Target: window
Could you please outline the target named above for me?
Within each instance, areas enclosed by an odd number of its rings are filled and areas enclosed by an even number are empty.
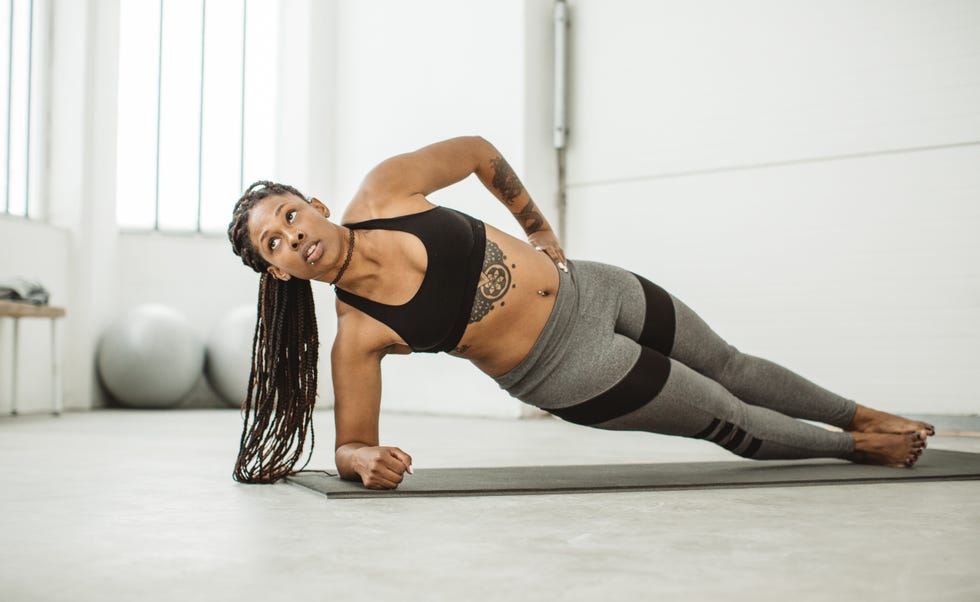
[[[119,77],[116,204],[118,224],[123,228],[207,232],[224,231],[231,217],[231,208],[246,185],[269,174],[275,158],[277,15],[275,0],[129,0],[120,3]]]
[[[39,217],[41,213],[39,204],[35,202],[37,178],[35,172],[39,163],[37,124],[40,115],[38,85],[34,70],[38,63],[37,13],[34,0],[11,0],[0,3],[0,80],[0,120],[0,209],[1,213],[30,217]]]

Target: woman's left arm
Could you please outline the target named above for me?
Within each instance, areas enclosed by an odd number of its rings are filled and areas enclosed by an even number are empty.
[[[489,142],[483,141],[487,148],[476,168],[475,172],[485,187],[489,190],[507,207],[526,233],[529,242],[535,249],[546,253],[556,264],[561,269],[567,272],[567,261],[557,236],[547,220],[538,208],[520,180],[503,156]]]
[[[368,174],[361,187],[361,193],[378,198],[404,197],[419,194],[424,196],[462,180],[475,173],[486,188],[496,196],[510,211],[526,233],[528,240],[536,249],[544,252],[562,269],[567,271],[565,256],[558,239],[546,218],[542,214],[513,170],[495,147],[480,136],[469,136],[451,139],[430,145],[413,152],[395,156],[381,163]]]

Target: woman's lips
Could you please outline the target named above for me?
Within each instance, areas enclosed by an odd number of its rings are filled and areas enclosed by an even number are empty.
[[[314,243],[310,250],[306,260],[309,263],[314,263],[322,257],[323,253],[322,246],[319,240],[315,243]]]

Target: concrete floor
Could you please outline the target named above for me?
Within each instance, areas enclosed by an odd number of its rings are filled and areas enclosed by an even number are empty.
[[[13,602],[36,600],[382,600],[841,600],[980,601],[980,481],[568,495],[334,501],[292,485],[244,486],[230,478],[241,423],[236,410],[114,411],[0,419],[0,601]],[[383,440],[411,452],[417,467],[657,461],[742,460],[709,443],[637,433],[607,433],[547,419],[517,421],[393,415],[383,415]],[[310,468],[332,466],[332,416],[323,411],[315,416],[321,441]],[[980,452],[980,438],[935,437],[931,447]]]

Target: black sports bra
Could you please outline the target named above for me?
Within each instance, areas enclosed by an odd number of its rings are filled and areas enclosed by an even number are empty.
[[[485,227],[483,222],[456,210],[436,206],[423,212],[390,218],[380,218],[346,225],[352,229],[377,229],[407,232],[419,238],[425,248],[428,260],[426,272],[417,293],[407,302],[401,305],[388,305],[365,298],[339,288],[335,289],[338,298],[392,328],[416,352],[451,351],[456,347],[468,324],[483,263],[486,243]]]

